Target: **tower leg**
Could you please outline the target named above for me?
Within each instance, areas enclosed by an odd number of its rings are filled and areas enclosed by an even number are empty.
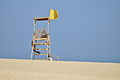
[[[51,54],[48,54],[47,59],[51,61],[53,61]]]
[[[33,59],[33,51],[32,49],[30,59]]]
[[[35,59],[34,51],[32,49],[30,59]]]

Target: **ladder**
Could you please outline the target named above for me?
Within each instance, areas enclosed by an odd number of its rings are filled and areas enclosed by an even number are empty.
[[[55,10],[51,9],[50,12],[50,16],[49,17],[35,18],[34,19],[34,24],[33,33],[33,37],[31,45],[32,45],[32,49],[30,58],[33,59],[35,59],[35,56],[44,55],[48,56],[47,57],[47,60],[51,60],[52,62],[53,58],[52,60],[51,48],[50,33],[50,23],[51,21],[50,20],[58,19],[58,12]],[[37,22],[41,22],[42,21],[47,21],[47,26],[43,28],[37,28],[36,24]],[[38,49],[38,46],[42,46],[40,47]],[[46,53],[44,52],[41,51],[46,51]],[[44,47],[45,48],[42,47],[43,45]]]

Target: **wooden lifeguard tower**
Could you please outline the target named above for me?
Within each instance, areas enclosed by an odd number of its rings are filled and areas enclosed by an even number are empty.
[[[32,44],[31,59],[35,59],[35,56],[46,55],[47,56],[47,60],[54,60],[52,59],[51,48],[50,33],[50,24],[51,20],[58,19],[58,11],[52,9],[51,8],[49,17],[38,18],[34,18],[34,22],[33,35]],[[43,21],[47,21],[47,26],[46,26],[43,28],[38,28],[36,25],[37,22],[42,22]],[[46,53],[44,52],[41,51],[46,51]]]

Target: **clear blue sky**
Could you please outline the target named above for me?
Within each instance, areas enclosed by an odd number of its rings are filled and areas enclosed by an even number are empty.
[[[31,49],[32,32],[33,26],[33,18],[38,17],[48,17],[49,13],[49,9],[55,9],[59,11],[59,19],[54,21],[52,21],[51,27],[52,51],[55,55],[60,56],[61,60],[85,61],[106,62],[120,62],[120,0],[0,0],[0,58],[24,58],[28,59],[30,55]]]

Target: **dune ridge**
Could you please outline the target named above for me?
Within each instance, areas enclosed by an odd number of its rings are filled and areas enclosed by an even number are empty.
[[[14,59],[0,59],[0,80],[120,80],[120,63],[105,63],[87,62],[79,62],[61,61],[55,61],[37,60],[32,60]]]

